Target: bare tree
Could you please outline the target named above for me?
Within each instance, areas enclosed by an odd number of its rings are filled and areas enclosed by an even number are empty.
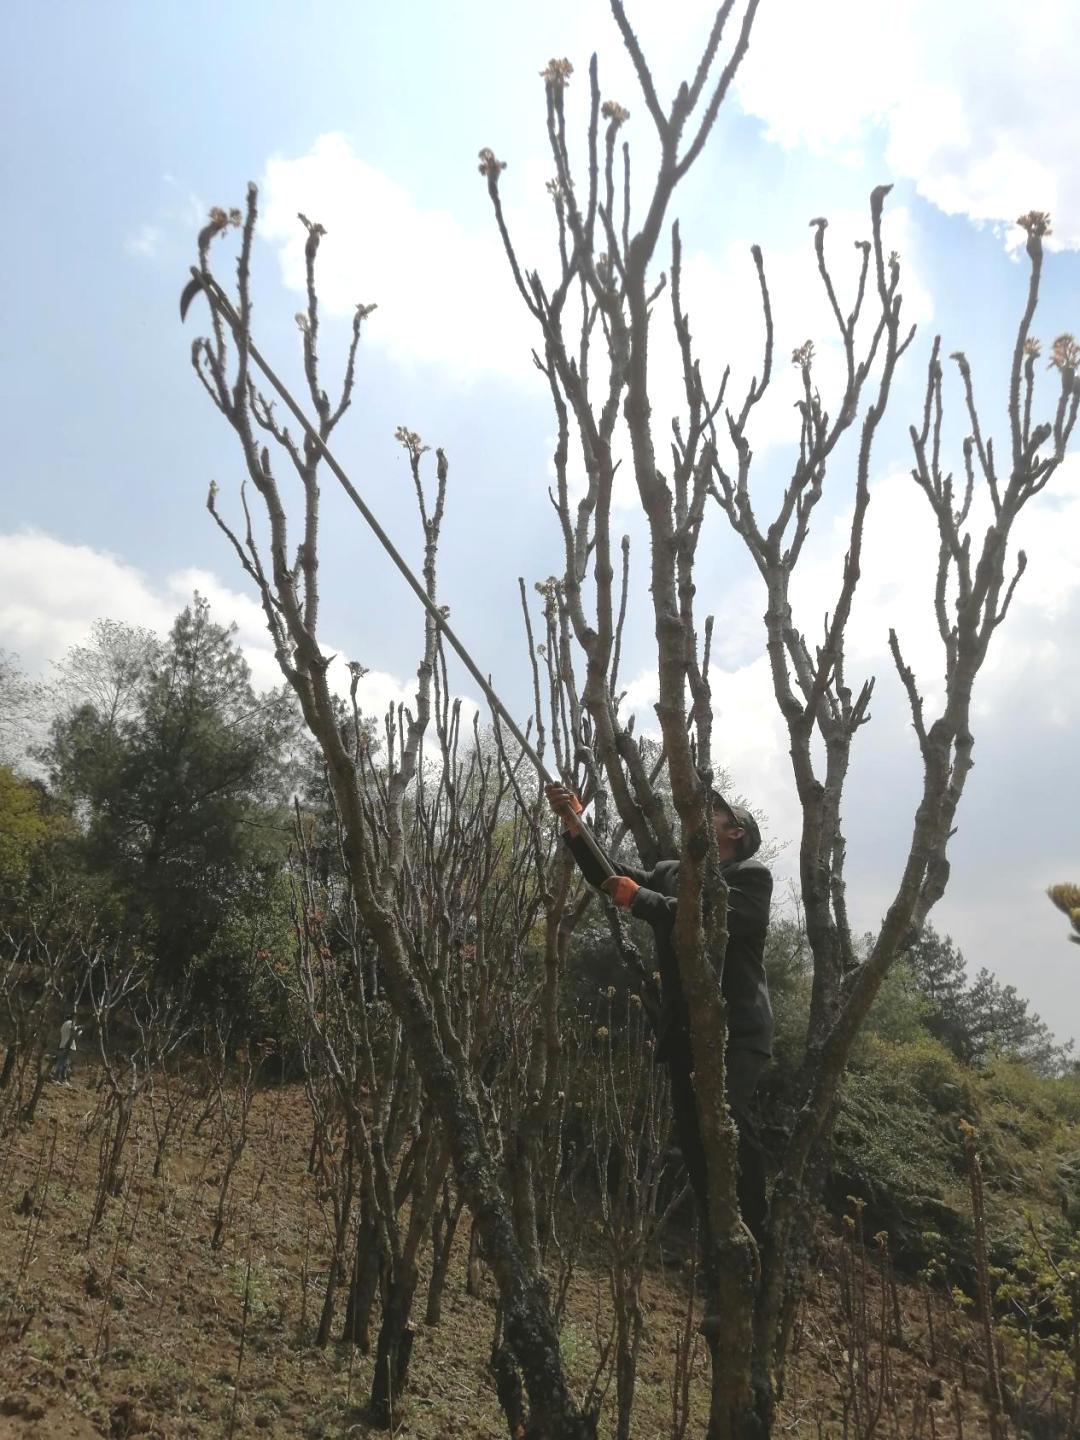
[[[0,649],[0,764],[16,766],[24,755],[31,731],[39,717],[35,687],[20,670],[17,656]]]
[[[244,492],[244,526],[239,533],[219,515],[214,484],[207,502],[244,569],[257,588],[282,672],[298,697],[306,723],[319,744],[346,839],[346,853],[356,908],[379,957],[381,978],[449,1147],[457,1186],[474,1215],[500,1287],[506,1338],[520,1367],[530,1402],[530,1422],[535,1436],[586,1437],[594,1430],[572,1399],[564,1379],[546,1285],[505,1196],[480,1089],[466,1047],[446,1005],[446,977],[436,968],[427,968],[411,943],[398,889],[406,859],[405,796],[415,779],[421,742],[430,720],[437,651],[437,626],[428,614],[414,712],[404,717],[398,762],[390,780],[379,826],[366,798],[364,775],[340,726],[340,714],[328,673],[331,659],[319,645],[318,545],[320,512],[317,472],[323,448],[352,400],[356,352],[367,307],[357,307],[341,395],[333,404],[319,377],[319,317],[314,268],[323,228],[306,220],[307,306],[300,319],[308,394],[318,428],[299,442],[275,415],[273,405],[259,390],[252,373],[250,258],[257,216],[256,191],[251,186],[245,213],[214,211],[199,240],[199,280],[212,299],[210,336],[193,343],[193,363],[202,385],[238,437],[248,480],[261,504],[258,520]],[[430,601],[435,602],[437,548],[445,503],[448,463],[439,451],[433,495],[423,481],[420,438],[402,427],[398,436],[409,457],[424,531],[423,581]],[[236,308],[225,311],[209,265],[209,244],[232,224],[241,229]],[[296,542],[270,450],[270,443],[301,484],[303,509]]]
[[[97,1191],[87,1232],[87,1244],[103,1218],[109,1198],[122,1195],[127,1174],[121,1167],[138,1098],[149,1083],[153,1065],[164,1059],[181,1036],[179,1008],[145,996],[147,975],[144,957],[116,945],[86,952],[87,991],[102,1072],[101,1084],[108,1096],[98,1116],[102,1125]],[[133,1013],[141,998],[146,1004],[141,1027],[133,1024]],[[128,1023],[118,1025],[121,1015]]]
[[[846,672],[845,637],[860,576],[874,446],[912,330],[903,325],[899,258],[882,246],[885,185],[874,191],[853,294],[841,298],[827,251],[825,219],[813,220],[815,260],[846,362],[841,392],[828,405],[814,385],[812,340],[793,354],[802,381],[801,434],[793,470],[772,519],[763,521],[752,488],[751,424],[773,377],[772,306],[762,252],[752,251],[763,306],[764,353],[760,371],[741,398],[729,395],[730,369],[709,389],[696,354],[683,294],[680,227],[671,226],[669,270],[657,279],[655,266],[674,191],[700,153],[746,47],[756,7],[750,0],[720,75],[709,82],[735,3],[721,4],[699,65],[665,110],[620,0],[611,9],[633,62],[660,150],[659,174],[639,207],[631,207],[629,147],[616,148],[628,110],[601,95],[595,57],[589,74],[589,115],[582,175],[573,167],[564,106],[573,66],[553,59],[543,73],[558,255],[553,277],[525,267],[507,226],[499,193],[503,162],[488,148],[479,159],[514,280],[542,338],[535,361],[549,383],[558,426],[555,500],[566,565],[555,587],[587,669],[573,744],[588,751],[645,864],[675,853],[675,834],[619,703],[618,670],[629,561],[624,539],[621,592],[616,594],[611,499],[620,442],[626,445],[650,539],[649,582],[656,631],[660,728],[682,843],[676,943],[681,986],[691,1015],[692,1054],[685,1077],[671,1071],[679,1137],[704,1147],[707,1182],[697,1188],[712,1317],[707,1336],[713,1366],[709,1440],[768,1428],[783,1363],[817,1180],[838,1087],[851,1046],[884,977],[946,888],[948,844],[972,759],[971,699],[990,641],[1005,619],[1026,559],[1009,560],[1010,533],[1018,513],[1044,488],[1065,454],[1080,403],[1080,349],[1069,335],[1056,340],[1050,359],[1060,383],[1049,421],[1034,424],[1036,343],[1031,336],[1049,219],[1035,211],[1023,217],[1031,281],[1009,372],[1009,460],[1001,467],[977,408],[970,365],[955,355],[968,430],[959,485],[942,462],[943,378],[938,341],[931,349],[922,424],[912,425],[913,479],[931,507],[939,537],[934,603],[943,655],[944,702],[931,718],[895,630],[888,638],[924,763],[923,785],[913,805],[911,841],[884,924],[864,960],[855,954],[845,896],[842,804],[853,740],[868,718],[874,679],[852,686]],[[766,591],[765,642],[778,706],[788,728],[795,786],[802,806],[801,895],[814,965],[805,1062],[800,1076],[797,1117],[777,1178],[767,1240],[761,1257],[739,1223],[735,1191],[735,1136],[723,1100],[725,1019],[716,979],[726,943],[726,903],[705,804],[712,763],[710,619],[699,638],[693,573],[710,500],[716,503],[754,561]],[[789,589],[826,484],[850,476],[851,518],[846,553],[821,642],[810,643],[793,613]],[[650,391],[659,296],[667,288],[686,404],[673,422],[669,467],[660,468]],[[568,476],[572,443],[585,463],[586,493],[573,504]],[[838,468],[838,445],[849,430],[856,434],[854,466]],[[989,517],[980,536],[973,528],[981,488]]]
[[[53,933],[52,928],[32,914],[25,925],[16,930],[4,924],[0,932],[7,954],[0,980],[0,1001],[5,1013],[6,1047],[3,1067],[0,1071],[0,1091],[5,1091],[4,1103],[0,1108],[0,1131],[17,1122],[31,1124],[51,1069],[47,1063],[55,1049],[63,1008],[76,988],[79,953],[78,936]]]
[[[211,1085],[212,1104],[216,1127],[216,1146],[224,1156],[210,1246],[217,1251],[224,1243],[232,1208],[228,1201],[235,1173],[243,1158],[250,1136],[250,1118],[256,1092],[261,1055],[247,1045],[237,1046],[234,1023],[220,1011],[204,1031],[204,1049]]]
[[[346,1251],[355,1197],[361,1200],[345,1336],[366,1350],[370,1310],[378,1287],[384,1299],[372,1380],[371,1413],[381,1425],[388,1426],[393,1405],[405,1383],[412,1346],[411,1309],[418,1276],[419,1250],[426,1237],[438,1184],[428,1173],[438,1162],[438,1128],[425,1106],[400,1025],[386,1007],[371,1003],[365,974],[364,936],[347,886],[335,910],[327,908],[328,892],[316,882],[302,825],[298,825],[298,850],[303,862],[296,879],[295,925],[297,938],[295,980],[289,987],[305,1023],[306,1087],[315,1125],[313,1156],[320,1197],[330,1206],[331,1261],[317,1343],[329,1343],[337,1281],[347,1273]],[[405,1200],[411,1200],[407,1220],[401,1218]]]
[[[403,931],[418,971],[438,992],[443,1021],[452,1027],[479,1085],[489,1140],[496,1160],[506,1158],[514,1226],[537,1266],[550,1222],[546,1207],[559,1074],[558,989],[570,930],[561,925],[570,869],[561,851],[549,860],[550,830],[540,824],[540,790],[496,736],[483,736],[475,720],[470,744],[463,748],[460,704],[450,696],[442,651],[437,649],[432,684],[433,756],[421,746],[404,821],[404,861],[395,892]],[[427,1318],[435,1323],[454,1231],[465,1197],[447,1182],[449,1153],[439,1116],[418,1092],[416,1071],[399,1022],[378,1002],[381,962],[356,906],[339,818],[335,816],[342,889],[331,866],[317,879],[314,845],[303,823],[297,829],[296,975],[286,982],[305,1023],[309,1058],[307,1084],[315,1118],[322,1193],[333,1203],[332,1247],[339,1265],[354,1192],[359,1192],[360,1210],[345,1336],[365,1348],[376,1277],[383,1302],[369,1412],[384,1425],[407,1376],[420,1247],[431,1236],[433,1249]],[[360,775],[365,806],[377,833],[390,834],[389,810],[404,746],[406,718],[400,707],[387,715],[382,748],[374,750],[371,732],[355,709],[343,722]],[[336,1269],[332,1266],[319,1336],[327,1337]],[[345,1162],[327,1166],[330,1153],[358,1158],[359,1184]],[[544,942],[539,956],[531,937],[543,912]],[[333,1139],[333,1115],[340,1111],[346,1134]],[[419,482],[420,446],[414,442],[409,454]]]
[[[0,937],[7,955],[0,976],[0,1005],[4,1014],[7,1045],[0,1073],[0,1130],[9,1119],[31,1124],[52,1069],[51,1060],[55,1057],[61,1024],[84,995],[95,967],[107,958],[109,947],[101,936],[97,917],[74,902],[54,880],[37,891],[21,916],[0,925]]]
[[[146,628],[108,619],[98,619],[91,626],[91,643],[71,647],[60,661],[53,662],[54,674],[50,682],[39,687],[39,700],[52,713],[65,712],[83,705],[91,705],[100,718],[106,733],[112,737],[121,724],[133,714],[140,684],[162,650],[161,640]]]
[[[651,1249],[686,1197],[690,1187],[672,1187],[670,1180],[670,1114],[665,1073],[653,1063],[640,998],[628,997],[618,1040],[613,1035],[612,994],[608,998],[608,1024],[597,1027],[592,1046],[584,1046],[583,1061],[591,1048],[594,1092],[590,1108],[592,1127],[591,1147],[598,1189],[602,1244],[607,1266],[614,1319],[612,1354],[616,1393],[616,1440],[630,1440],[639,1351],[645,1319],[641,1293],[645,1267]]]
[[[811,341],[792,355],[802,383],[800,440],[790,479],[767,525],[752,500],[752,424],[774,373],[772,306],[762,251],[751,251],[763,308],[764,360],[743,397],[730,396],[730,370],[707,389],[683,299],[680,228],[672,223],[667,274],[655,273],[676,189],[702,151],[748,43],[758,0],[720,5],[698,66],[666,110],[620,0],[611,4],[661,150],[658,173],[641,206],[632,203],[626,108],[601,96],[596,59],[590,68],[584,180],[574,174],[564,108],[570,62],[554,59],[543,72],[558,258],[551,281],[522,266],[504,217],[499,186],[503,163],[488,149],[479,158],[514,279],[542,337],[535,358],[549,385],[558,427],[554,498],[563,540],[564,571],[544,588],[559,770],[598,805],[598,832],[631,837],[643,862],[681,855],[676,942],[679,981],[690,1015],[691,1053],[671,1078],[679,1141],[699,1146],[706,1162],[696,1190],[710,1318],[706,1335],[712,1366],[708,1440],[769,1431],[807,1247],[810,1204],[850,1047],[886,974],[946,888],[948,844],[972,758],[971,696],[992,637],[1005,619],[1025,562],[1009,565],[1011,525],[1061,464],[1080,406],[1076,342],[1059,336],[1050,355],[1061,385],[1050,421],[1033,425],[1037,347],[1031,335],[1048,217],[1023,216],[1032,278],[1010,369],[1008,464],[1001,468],[976,406],[969,363],[956,356],[968,431],[959,486],[942,462],[944,379],[937,342],[931,350],[922,423],[912,426],[913,478],[930,505],[940,535],[934,602],[943,654],[944,703],[932,719],[896,632],[889,641],[925,767],[906,856],[883,927],[863,959],[856,953],[846,912],[842,802],[855,735],[868,720],[873,679],[849,683],[844,641],[860,578],[874,447],[912,331],[903,325],[899,258],[884,251],[882,224],[887,186],[874,191],[853,294],[841,299],[826,246],[826,221],[813,221],[815,260],[847,365],[840,392],[828,405],[814,384]],[[307,221],[307,310],[299,317],[314,431],[295,439],[252,378],[249,268],[257,205],[252,188],[245,214],[215,211],[200,238],[198,280],[211,298],[211,337],[196,341],[192,358],[204,388],[236,433],[260,515],[245,501],[240,531],[218,517],[215,486],[208,503],[259,593],[280,664],[322,749],[343,828],[356,906],[375,948],[390,1001],[450,1148],[457,1186],[473,1213],[500,1290],[506,1337],[529,1391],[531,1435],[579,1437],[592,1428],[566,1391],[536,1238],[539,1141],[552,1110],[557,1033],[538,1026],[524,1051],[535,1072],[521,1116],[521,1168],[505,1196],[483,1088],[447,1000],[447,977],[414,947],[401,884],[408,861],[403,797],[414,781],[438,666],[436,623],[428,616],[415,713],[401,719],[400,756],[378,825],[367,802],[362,771],[343,736],[318,631],[318,468],[326,443],[352,399],[355,357],[366,306],[358,306],[342,392],[334,405],[319,380],[315,264],[322,228]],[[766,645],[778,707],[788,727],[795,786],[801,802],[800,889],[815,968],[796,1120],[782,1158],[762,1254],[740,1220],[736,1192],[737,1136],[725,1103],[726,1017],[717,978],[727,940],[726,901],[706,800],[713,764],[710,618],[699,631],[693,572],[711,501],[717,505],[755,563],[766,592]],[[612,539],[612,492],[620,444],[625,443],[650,538],[649,585],[655,623],[662,753],[654,760],[636,738],[617,683],[631,572],[629,547]],[[850,481],[851,519],[847,550],[821,643],[810,643],[792,610],[791,583],[827,483]],[[665,288],[682,372],[685,408],[673,423],[669,466],[658,455],[649,390],[653,334]],[[425,539],[424,587],[432,603],[447,467],[439,452],[434,501],[422,482],[420,437],[401,429],[416,487]],[[235,308],[209,272],[209,243],[232,224],[242,229]],[[270,445],[298,475],[305,502],[295,545]],[[568,467],[572,442],[585,460],[586,491],[572,501]],[[554,924],[547,983],[565,956],[562,914]],[[977,489],[990,513],[981,537],[973,533]],[[854,465],[839,466],[840,442],[853,434]],[[675,815],[666,809],[656,781],[665,768]],[[584,661],[580,701],[573,673],[575,653]],[[500,1393],[514,1393],[513,1375],[500,1368]]]

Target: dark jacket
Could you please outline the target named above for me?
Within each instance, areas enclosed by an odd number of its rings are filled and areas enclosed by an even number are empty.
[[[729,1047],[772,1055],[773,1018],[764,965],[764,947],[770,916],[772,876],[765,864],[753,858],[723,862],[719,868],[728,888],[728,942],[723,964],[721,989],[728,1008]],[[688,1035],[688,1019],[682,997],[674,945],[674,927],[680,862],[670,859],[647,871],[620,862],[614,866],[616,873],[629,877],[640,887],[631,907],[631,914],[649,924],[653,931],[664,1002],[659,1039],[666,1052]],[[590,850],[579,837],[564,837],[587,881],[598,887],[606,877]]]

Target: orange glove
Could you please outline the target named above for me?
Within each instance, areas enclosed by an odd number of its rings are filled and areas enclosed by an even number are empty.
[[[557,817],[563,822],[568,834],[575,837],[579,832],[579,828],[575,822],[574,816],[582,814],[583,808],[581,802],[574,792],[562,785],[553,783],[546,786],[545,791],[549,805]]]
[[[630,908],[640,887],[637,883],[628,877],[615,875],[609,878],[603,882],[601,887],[604,892],[618,906],[624,908]]]

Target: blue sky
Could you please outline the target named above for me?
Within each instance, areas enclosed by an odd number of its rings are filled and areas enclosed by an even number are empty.
[[[338,454],[404,549],[419,551],[404,459],[392,436],[402,422],[449,451],[452,477],[440,583],[457,625],[513,704],[525,706],[528,682],[515,587],[558,568],[559,541],[546,495],[553,424],[544,391],[527,360],[532,338],[499,254],[475,154],[488,144],[507,162],[505,197],[528,263],[548,263],[541,69],[552,54],[575,62],[571,99],[580,105],[590,50],[600,51],[602,92],[628,106],[636,185],[643,191],[651,166],[647,120],[611,20],[599,0],[532,7],[471,3],[151,4],[10,1],[0,19],[0,62],[8,136],[0,161],[5,329],[0,384],[6,442],[0,538],[0,643],[38,672],[103,615],[164,626],[197,584],[237,625],[258,677],[274,673],[256,608],[202,505],[211,476],[232,496],[239,471],[230,436],[194,381],[175,306],[207,206],[241,204],[246,180],[260,181],[265,227],[257,258],[257,338],[288,374],[297,375],[296,210],[326,223],[327,360],[340,348],[353,303],[378,301],[363,351],[355,408],[339,433]],[[853,911],[871,929],[887,904],[909,830],[917,762],[882,637],[899,620],[932,688],[936,653],[921,634],[926,523],[906,481],[906,425],[918,415],[926,353],[935,331],[971,358],[989,424],[1001,428],[1006,364],[1025,283],[1011,222],[1023,209],[1050,209],[1056,235],[1036,331],[1045,341],[1080,324],[1080,136],[1072,80],[1080,57],[1080,10],[1064,1],[931,4],[926,0],[765,0],[740,86],[679,198],[693,327],[710,367],[753,371],[761,340],[747,247],[761,242],[774,289],[779,354],[813,336],[828,383],[828,341],[806,222],[825,213],[840,267],[865,227],[871,186],[891,180],[889,243],[901,251],[910,312],[920,325],[875,462],[871,557],[853,638],[853,666],[879,675],[874,724],[862,733],[847,810]],[[1080,474],[1071,463],[1025,524],[1031,566],[983,690],[974,771],[953,850],[954,884],[935,918],[968,955],[1020,987],[1062,1035],[1080,1035],[1080,1001],[1062,921],[1041,893],[1049,882],[1080,878],[1074,743],[1080,712],[1075,656],[1080,634]],[[789,768],[762,661],[762,597],[744,556],[716,513],[703,546],[700,596],[718,616],[718,735],[722,757],[783,840],[796,834]],[[420,643],[418,617],[383,557],[327,486],[323,621],[330,646],[372,667],[370,705],[406,693]],[[629,9],[669,95],[709,24],[703,0]],[[827,603],[847,499],[841,468],[819,519],[803,593],[810,629]],[[763,497],[783,482],[796,377],[781,363],[774,402],[754,440]],[[645,724],[650,719],[652,631],[644,593],[634,609],[625,670]],[[625,528],[642,536],[628,493]]]

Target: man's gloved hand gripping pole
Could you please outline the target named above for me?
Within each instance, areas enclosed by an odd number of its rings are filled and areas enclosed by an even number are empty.
[[[588,834],[581,818],[583,808],[580,799],[573,791],[559,783],[549,783],[544,787],[550,807],[563,824],[567,834],[574,838]],[[610,872],[599,888],[618,906],[629,909],[640,887],[636,882],[627,876],[614,873],[606,857],[595,844],[590,835],[587,841],[597,858],[603,862],[605,870]]]

